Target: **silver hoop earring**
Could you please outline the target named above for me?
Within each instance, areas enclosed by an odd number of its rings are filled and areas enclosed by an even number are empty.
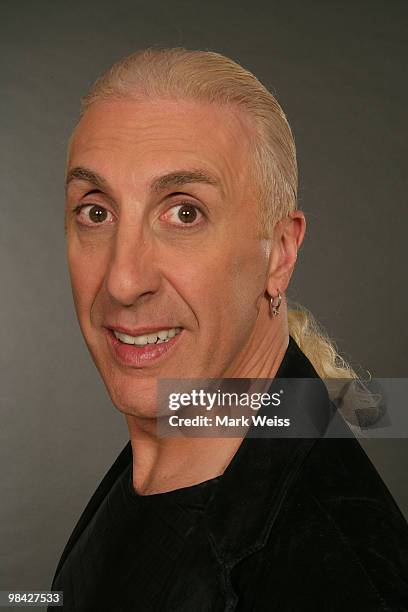
[[[270,300],[270,306],[271,314],[275,316],[279,315],[279,310],[281,305],[282,299],[279,289],[277,291],[277,296],[275,297],[271,297]]]

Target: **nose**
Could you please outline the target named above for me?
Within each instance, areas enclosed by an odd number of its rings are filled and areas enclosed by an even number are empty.
[[[123,306],[130,306],[141,300],[153,295],[160,289],[160,273],[155,254],[153,238],[143,234],[143,230],[137,230],[134,225],[123,226],[117,232],[112,246],[111,257],[108,267],[105,282],[106,289],[111,298]]]

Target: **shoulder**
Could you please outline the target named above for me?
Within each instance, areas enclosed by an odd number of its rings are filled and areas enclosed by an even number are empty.
[[[281,580],[306,601],[310,598],[315,610],[343,610],[347,608],[363,610],[408,610],[408,525],[387,488],[356,438],[317,440],[305,461],[297,481],[289,491],[262,553],[261,583],[265,582],[267,571],[277,571]]]
[[[298,491],[294,491],[294,498],[307,497],[312,500],[346,533],[356,538],[368,538],[372,536],[379,542],[386,530],[398,530],[401,542],[407,544],[408,532],[408,525],[392,496],[379,474],[357,439],[353,438],[343,439],[318,439],[309,454],[304,464]]]
[[[111,489],[116,481],[132,460],[132,452],[130,440],[120,453],[101,481],[95,492],[87,504],[74,529],[64,549],[57,567],[54,578],[54,582],[64,562],[67,557],[82,533],[96,512],[100,505]]]

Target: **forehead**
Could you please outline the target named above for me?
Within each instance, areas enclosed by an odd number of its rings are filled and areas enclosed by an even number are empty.
[[[183,100],[144,100],[122,99],[94,103],[83,115],[72,137],[68,161],[68,169],[78,165],[88,167],[111,180],[118,179],[136,181],[148,180],[152,175],[178,168],[201,168],[216,176],[227,190],[241,186],[246,177],[251,131],[251,122],[234,108],[199,102]]]

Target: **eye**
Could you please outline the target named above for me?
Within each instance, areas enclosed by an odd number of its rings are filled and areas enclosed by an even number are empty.
[[[77,206],[74,210],[79,223],[89,226],[93,226],[98,224],[109,223],[113,221],[113,217],[112,213],[102,206],[97,204],[86,204]]]
[[[204,218],[204,216],[200,209],[196,206],[188,202],[184,202],[186,203],[181,203],[170,208],[162,217],[164,220],[169,221],[173,224],[179,226],[183,225],[188,226],[194,225],[195,226],[199,224],[201,218]]]

